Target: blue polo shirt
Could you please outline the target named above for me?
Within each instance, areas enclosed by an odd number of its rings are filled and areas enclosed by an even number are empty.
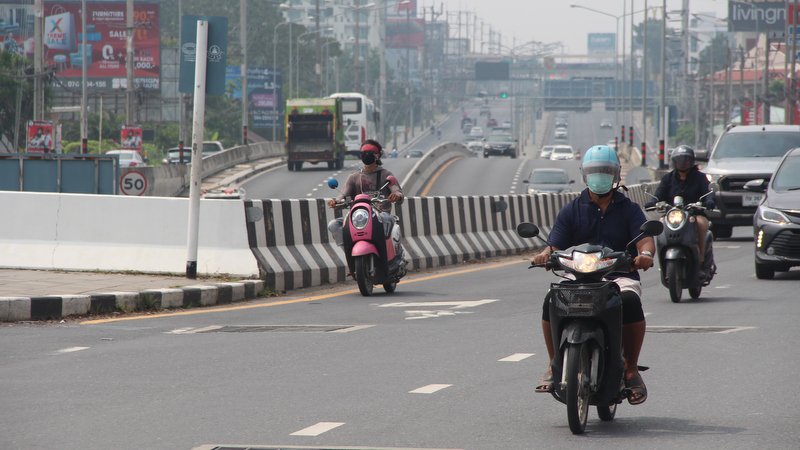
[[[588,189],[584,189],[579,197],[564,206],[559,213],[554,226],[549,236],[549,244],[559,249],[564,250],[570,247],[586,243],[605,246],[617,251],[624,251],[627,244],[640,233],[640,227],[647,220],[639,205],[633,202],[620,192],[614,192],[611,202],[603,215],[598,205],[592,202]],[[641,279],[637,270],[628,274],[614,274],[608,278],[624,276],[637,280]]]

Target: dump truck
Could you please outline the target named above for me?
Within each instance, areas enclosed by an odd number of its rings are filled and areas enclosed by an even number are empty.
[[[288,167],[289,171],[300,171],[305,163],[313,164],[326,163],[329,169],[339,169],[343,168],[346,149],[344,133],[342,126],[341,100],[333,98],[306,98],[302,99],[288,99],[286,103],[285,126],[285,146],[287,155]]]

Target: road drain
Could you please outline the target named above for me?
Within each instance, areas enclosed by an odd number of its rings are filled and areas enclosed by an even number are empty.
[[[752,327],[722,326],[649,326],[645,329],[649,333],[682,333],[686,334],[691,333],[712,333],[723,334],[741,331],[754,328]]]

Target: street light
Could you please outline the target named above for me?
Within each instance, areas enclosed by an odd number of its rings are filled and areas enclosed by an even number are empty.
[[[298,39],[298,44],[297,55],[295,61],[296,66],[298,75],[297,84],[295,87],[296,92],[294,96],[299,95],[299,82],[300,64],[301,54],[299,44],[300,46],[300,41],[303,37],[316,34],[320,34],[323,31],[332,31],[334,28],[328,27],[321,30],[316,30],[304,33],[298,36],[297,41]]]
[[[273,34],[273,43],[272,86],[272,99],[273,103],[272,114],[272,141],[276,142],[277,114],[277,106],[278,100],[276,95],[277,73],[276,67],[277,63],[276,59],[277,47],[277,32],[279,27],[283,25],[292,25],[292,22],[281,22],[274,27]],[[291,69],[291,34],[290,32],[290,41],[289,65]],[[291,27],[289,27],[291,33]]]

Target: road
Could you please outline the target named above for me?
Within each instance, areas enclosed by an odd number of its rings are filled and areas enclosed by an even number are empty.
[[[753,278],[752,241],[747,229],[738,229],[734,238],[715,243],[720,272],[700,300],[673,304],[652,270],[644,274],[644,302],[649,329],[640,363],[652,367],[645,375],[650,399],[640,406],[621,405],[615,421],[602,424],[592,410],[586,435],[574,438],[567,427],[565,407],[546,395],[534,394],[533,387],[547,363],[539,327],[541,300],[554,276],[541,270],[528,270],[525,258],[515,257],[456,267],[441,272],[413,274],[403,281],[395,294],[362,298],[352,284],[214,309],[199,309],[173,314],[133,316],[114,322],[0,325],[0,429],[0,449],[187,449],[206,444],[292,445],[343,448],[348,446],[487,449],[573,448],[697,448],[718,449],[797,448],[800,393],[794,388],[800,360],[796,358],[800,309],[796,293],[800,272],[780,274],[770,282]]]

